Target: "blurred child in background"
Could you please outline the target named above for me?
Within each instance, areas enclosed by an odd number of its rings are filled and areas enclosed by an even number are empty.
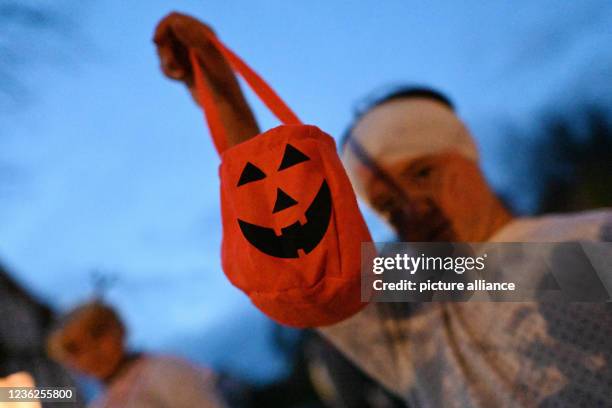
[[[67,314],[50,336],[48,342],[49,354],[55,359],[68,367],[99,380],[105,386],[105,392],[90,405],[96,408],[165,407],[192,407],[215,408],[225,407],[223,400],[216,388],[216,376],[208,369],[196,366],[179,358],[154,355],[129,351],[126,346],[126,329],[120,317],[113,308],[99,301],[93,301],[79,306]]]

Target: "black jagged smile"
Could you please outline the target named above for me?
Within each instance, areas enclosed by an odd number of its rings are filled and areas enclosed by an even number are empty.
[[[268,255],[281,258],[299,258],[298,249],[302,249],[308,255],[321,241],[327,230],[330,221],[332,208],[331,192],[325,179],[318,192],[305,213],[307,222],[302,225],[299,221],[281,229],[281,234],[277,236],[274,229],[260,226],[238,219],[239,225],[245,239],[260,251]]]

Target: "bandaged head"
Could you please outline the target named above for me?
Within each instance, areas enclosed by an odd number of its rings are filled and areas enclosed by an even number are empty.
[[[452,151],[478,163],[478,151],[475,143],[467,128],[454,112],[451,103],[443,96],[434,91],[419,88],[400,91],[374,104],[373,108],[360,115],[347,135],[343,159],[354,187],[359,196],[366,198],[362,181],[355,169],[356,165],[373,164],[363,162],[369,160],[382,168],[400,161],[406,161],[427,155]],[[355,153],[359,149],[365,158]]]

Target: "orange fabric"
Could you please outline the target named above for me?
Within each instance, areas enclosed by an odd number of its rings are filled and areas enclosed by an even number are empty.
[[[268,84],[239,57],[229,49],[216,37],[212,36],[210,40],[224,56],[235,71],[240,74],[255,93],[283,124],[301,124],[300,120],[297,116],[284,102]],[[191,49],[189,54],[194,73],[194,77],[198,99],[205,113],[213,141],[218,152],[221,153],[227,148],[227,139],[224,128],[217,110],[212,93],[206,84],[206,80],[197,61],[197,53]]]
[[[276,321],[293,327],[314,327],[332,324],[348,318],[366,305],[360,301],[360,243],[371,240],[348,178],[338,156],[333,138],[314,126],[304,125],[267,84],[233,53],[215,39],[217,45],[236,71],[242,75],[264,102],[284,124],[231,148],[226,148],[225,133],[210,91],[199,67],[195,54],[191,53],[198,95],[222,160],[220,168],[222,221],[223,227],[222,262],[224,273],[233,284],[245,292],[259,309]]]
[[[190,50],[190,58],[194,73],[194,78],[196,89],[198,102],[203,108],[213,142],[217,151],[220,153],[226,150],[227,146],[227,136],[216,105],[214,101],[214,97],[208,86],[205,83],[206,80],[202,72],[195,53],[193,50]]]

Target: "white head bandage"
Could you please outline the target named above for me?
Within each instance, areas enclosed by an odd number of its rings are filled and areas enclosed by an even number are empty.
[[[416,97],[414,98],[400,98],[383,103],[366,113],[357,123],[351,132],[351,137],[360,144],[365,152],[380,164],[390,164],[397,161],[447,151],[454,151],[473,161],[478,162],[478,151],[474,141],[464,124],[450,108],[431,98]]]

